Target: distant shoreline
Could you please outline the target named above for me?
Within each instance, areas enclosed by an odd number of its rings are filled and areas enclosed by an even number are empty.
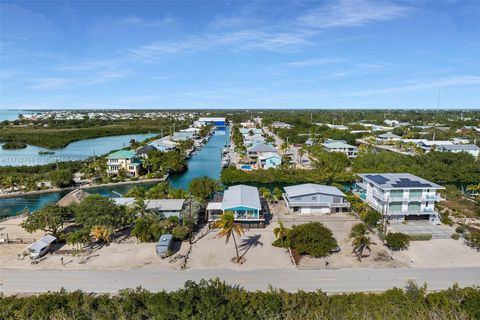
[[[160,182],[168,180],[168,174],[161,178],[145,179],[133,181],[116,182],[94,185],[89,185],[77,187],[55,188],[50,189],[33,191],[25,192],[17,192],[5,194],[0,194],[0,198],[12,198],[31,195],[50,193],[65,191],[77,189],[90,189],[94,188],[111,186],[122,185],[137,184],[153,182]]]

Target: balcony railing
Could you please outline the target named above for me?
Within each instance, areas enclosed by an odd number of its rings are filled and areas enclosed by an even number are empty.
[[[283,194],[284,199],[288,202],[289,206],[293,206],[295,207],[299,206],[320,207],[341,208],[346,208],[350,207],[350,203],[346,202],[340,203],[331,202],[333,203],[328,202],[304,201],[294,201],[290,200],[286,194]]]

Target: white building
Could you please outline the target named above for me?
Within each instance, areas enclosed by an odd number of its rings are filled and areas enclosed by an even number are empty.
[[[292,213],[308,214],[321,213],[348,212],[350,205],[346,200],[345,194],[335,187],[331,186],[308,183],[306,184],[297,185],[286,187],[284,187],[285,192],[283,195],[287,206]]]
[[[449,152],[458,153],[465,152],[470,154],[475,157],[478,157],[480,153],[480,149],[477,145],[473,144],[457,144],[455,145],[440,145],[436,147],[436,150],[440,152]]]
[[[436,224],[440,223],[439,215],[435,208],[435,203],[441,199],[438,191],[445,188],[439,185],[409,173],[383,173],[381,174],[358,174],[361,180],[356,183],[357,189],[356,194],[373,208],[383,214],[389,221],[420,220],[425,220]]]
[[[334,141],[328,141],[322,144],[323,149],[328,152],[338,152],[343,153],[347,155],[347,157],[352,158],[357,156],[358,152],[358,148],[342,141],[338,141],[332,140]]]
[[[394,141],[400,141],[401,139],[401,137],[392,133],[388,132],[387,133],[381,134],[376,137],[377,142],[384,143]]]

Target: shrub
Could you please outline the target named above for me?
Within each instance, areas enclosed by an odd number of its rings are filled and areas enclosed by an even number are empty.
[[[467,234],[465,236],[466,244],[478,251],[480,251],[480,230],[472,230]]]
[[[407,249],[409,245],[409,237],[406,235],[402,233],[388,233],[385,239],[386,240],[386,244],[390,249],[395,251],[400,250]]]
[[[330,229],[327,228],[322,224],[318,222],[313,222],[294,226],[288,231],[287,235],[286,244],[297,251],[300,254],[308,254],[314,257],[324,257],[329,255],[333,248],[337,247],[337,242]]]
[[[459,240],[460,236],[460,234],[459,233],[455,233],[451,235],[451,238],[455,240]]]
[[[417,234],[409,235],[409,237],[408,237],[410,241],[428,241],[432,239],[432,234],[426,233],[422,234]]]
[[[382,215],[380,212],[373,210],[368,210],[362,218],[362,219],[368,226],[373,227],[377,226],[378,222],[382,219]]]
[[[448,211],[442,211],[444,212],[440,212],[440,219],[443,224],[447,224],[447,225],[451,226],[453,225],[453,221],[449,216],[449,215]]]
[[[455,230],[457,233],[464,234],[466,230],[466,226],[464,225],[459,225]]]
[[[172,233],[173,237],[181,241],[186,239],[189,235],[191,231],[189,227],[180,225],[173,228]]]

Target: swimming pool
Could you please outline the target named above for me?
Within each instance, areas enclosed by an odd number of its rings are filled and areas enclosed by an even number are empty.
[[[243,170],[251,170],[253,169],[252,165],[242,165],[240,168]]]

